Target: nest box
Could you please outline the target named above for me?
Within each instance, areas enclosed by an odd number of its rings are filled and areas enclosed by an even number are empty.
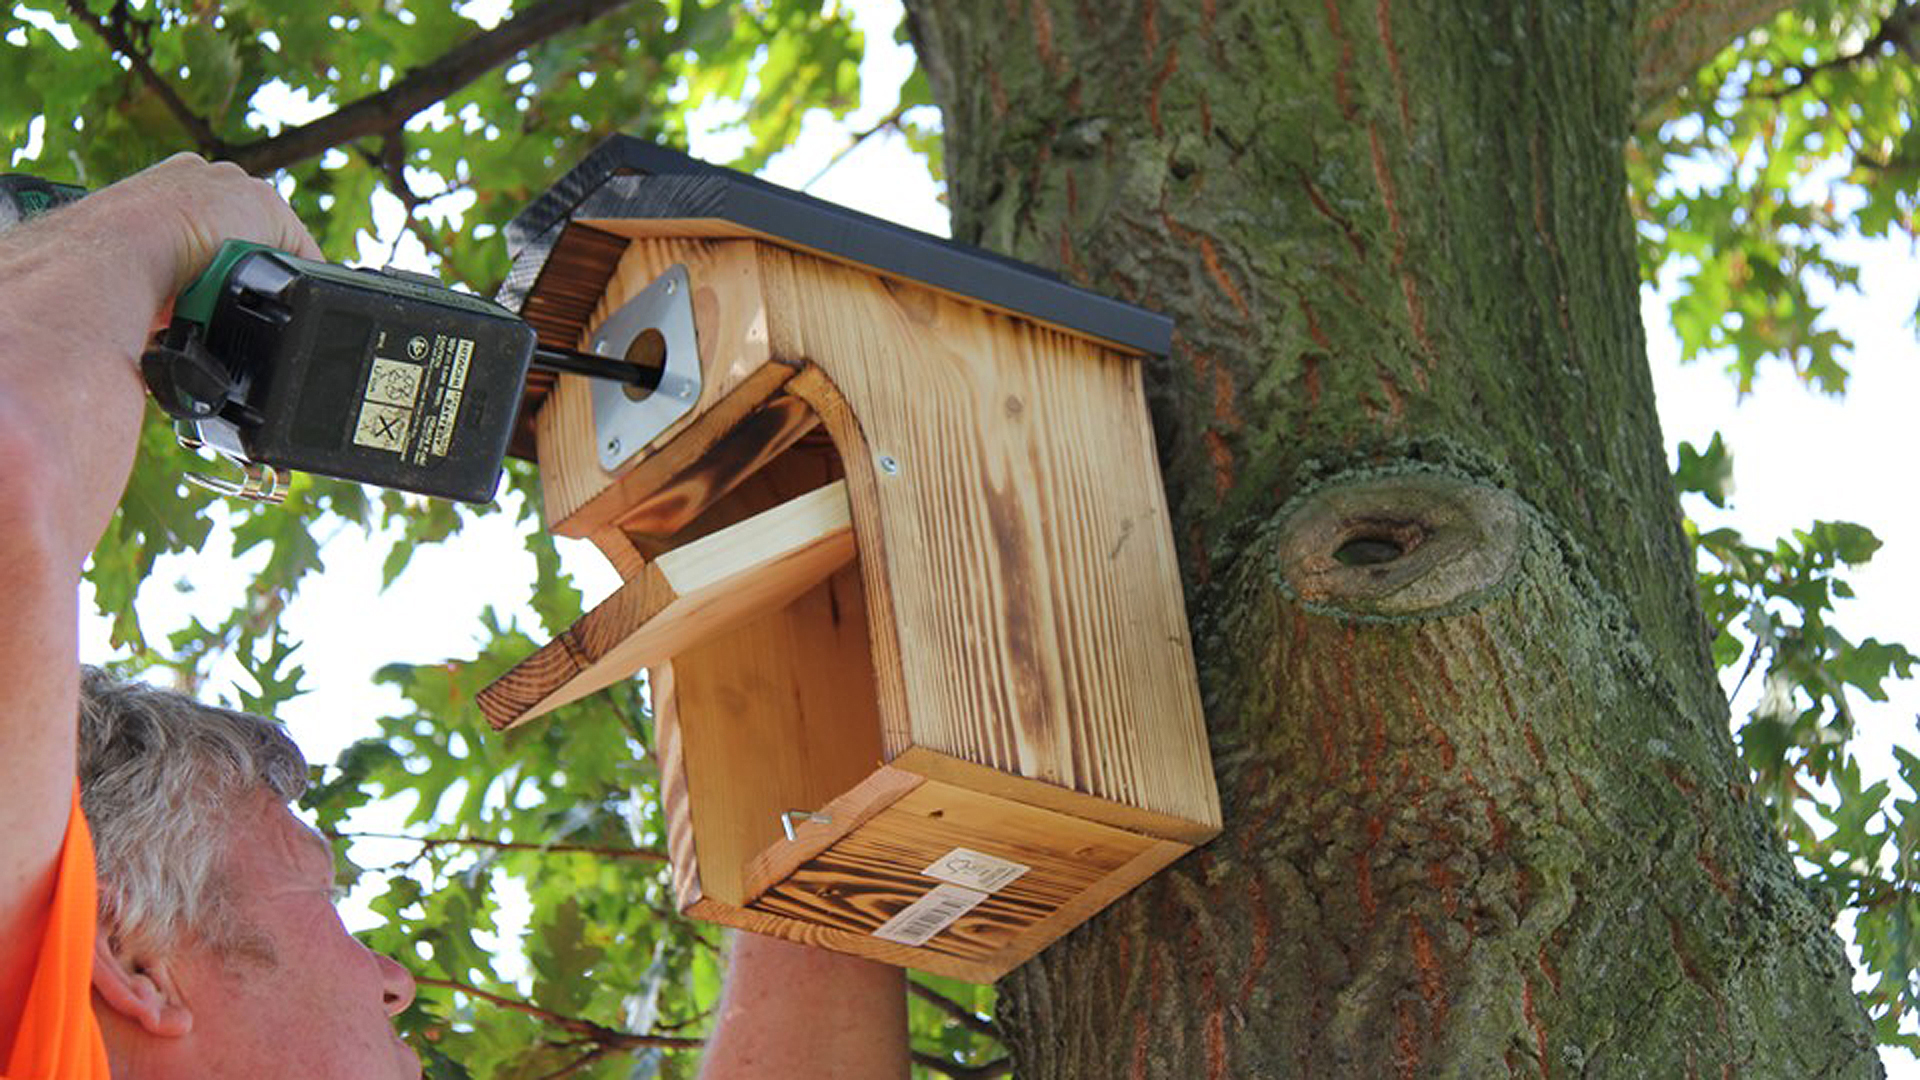
[[[994,980],[1220,829],[1220,819],[1166,507],[1142,392],[1141,357],[1165,352],[1172,326],[1162,317],[1079,290],[1038,269],[910,231],[633,140],[616,137],[532,205],[508,231],[515,262],[504,294],[547,342],[662,367],[652,393],[572,376],[542,377],[528,388],[517,445],[538,460],[548,529],[594,542],[623,578],[618,591],[483,692],[480,705],[495,727],[507,727],[648,670],[677,902],[691,916],[973,981]]]

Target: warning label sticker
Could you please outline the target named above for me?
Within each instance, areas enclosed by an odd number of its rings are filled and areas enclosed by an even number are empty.
[[[363,402],[353,439],[356,444],[374,449],[399,453],[404,453],[411,417],[411,411],[370,401]]]
[[[355,445],[402,455],[417,465],[427,465],[429,457],[447,457],[454,439],[476,341],[442,334],[413,335],[402,342],[381,330],[375,342],[376,350],[406,353],[407,360],[375,355],[367,374],[360,414],[352,437]]]
[[[373,361],[365,396],[367,400],[406,409],[411,408],[418,393],[422,372],[421,365],[377,357]]]
[[[987,893],[950,884],[940,884],[910,904],[872,932],[873,936],[907,946],[921,946],[989,897]]]

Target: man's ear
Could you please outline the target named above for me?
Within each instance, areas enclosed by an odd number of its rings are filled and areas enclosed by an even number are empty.
[[[97,931],[92,980],[94,990],[105,1005],[131,1023],[158,1037],[175,1038],[188,1034],[193,1028],[193,1015],[181,996],[169,958],[137,955],[119,945],[104,927]]]

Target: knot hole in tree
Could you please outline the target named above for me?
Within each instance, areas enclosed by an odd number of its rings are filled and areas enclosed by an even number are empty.
[[[1389,618],[1443,615],[1472,606],[1512,581],[1531,519],[1515,496],[1499,488],[1456,475],[1422,471],[1382,475],[1377,473],[1338,477],[1297,498],[1282,512],[1275,551],[1284,585],[1308,605],[1366,617]]]

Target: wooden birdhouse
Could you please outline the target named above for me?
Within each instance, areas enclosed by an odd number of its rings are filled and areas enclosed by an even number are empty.
[[[647,670],[678,904],[692,916],[968,980],[994,980],[1220,829],[1220,818],[1167,513],[1142,393],[1141,357],[1166,350],[1170,323],[1010,260],[916,233],[625,137],[603,146],[513,223],[514,263],[505,295],[546,342],[661,368],[652,393],[568,375],[530,384],[518,446],[539,461],[548,529],[595,542],[625,582],[612,596],[488,688],[480,705],[502,729]]]

